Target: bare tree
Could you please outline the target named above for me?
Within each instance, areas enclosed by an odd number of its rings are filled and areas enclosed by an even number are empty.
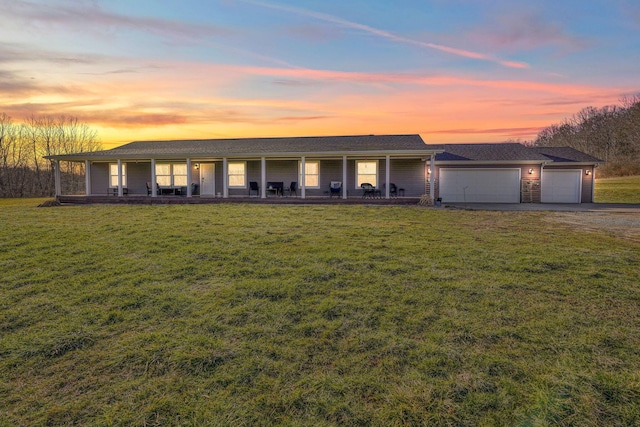
[[[7,115],[3,113],[0,116],[0,195],[7,197],[34,196],[49,196],[54,194],[54,169],[52,163],[44,158],[44,156],[94,151],[100,149],[96,132],[87,125],[80,122],[77,118],[65,116],[54,117],[50,116],[30,116],[19,126],[15,125]],[[62,162],[61,169],[66,187],[64,192],[78,192],[84,188],[84,164],[73,162]]]
[[[10,117],[4,113],[0,113],[0,196],[5,197],[19,197],[24,195],[24,183],[27,173],[27,161],[23,144],[18,127],[14,125]]]
[[[587,107],[559,124],[554,124],[540,131],[533,145],[540,146],[569,146],[592,155],[609,163],[608,169],[613,170],[624,163],[625,168],[618,168],[619,170],[634,171],[640,172],[640,95],[621,98],[621,106],[606,106],[601,108]]]

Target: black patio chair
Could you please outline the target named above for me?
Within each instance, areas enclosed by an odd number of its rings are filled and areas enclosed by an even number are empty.
[[[394,183],[390,183],[389,186],[389,193],[390,197],[398,197],[398,189],[396,185]],[[383,184],[383,190],[387,191],[386,190],[386,184]]]
[[[334,196],[335,195],[338,197],[340,197],[342,189],[342,182],[336,181],[332,181],[330,184],[330,198]]]
[[[375,188],[372,184],[368,183],[363,183],[362,182],[361,187],[363,190],[362,198],[369,198],[367,197],[374,198],[375,196]]]
[[[297,182],[291,182],[291,183],[288,189],[289,195],[290,196],[292,196],[294,194],[295,194],[297,198]]]
[[[258,182],[257,182],[251,181],[253,182],[250,182],[249,194],[251,197],[252,191],[255,191],[257,197],[259,194],[259,186]]]

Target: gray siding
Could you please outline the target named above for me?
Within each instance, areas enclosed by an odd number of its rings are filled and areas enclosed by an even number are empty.
[[[91,163],[91,193],[95,195],[105,195],[108,193],[109,181],[109,164],[101,162],[99,163]]]
[[[404,189],[405,196],[417,197],[423,195],[425,191],[426,170],[425,163],[417,159],[401,159],[395,160],[391,160],[390,182],[395,184],[400,189]],[[379,181],[384,182],[384,173]],[[384,170],[384,163],[382,166]]]
[[[129,194],[141,194],[146,195],[147,193],[146,183],[151,181],[151,162],[147,163],[127,163],[127,186]]]

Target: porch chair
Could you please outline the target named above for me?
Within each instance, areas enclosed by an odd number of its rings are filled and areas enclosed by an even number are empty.
[[[294,181],[293,183],[292,181],[288,189],[289,195],[289,196],[293,196],[291,195],[295,194],[297,198],[297,182]]]
[[[252,191],[254,191],[256,192],[256,196],[259,196],[259,190],[260,188],[257,182],[251,181],[253,182],[250,182],[249,196],[251,196]]]
[[[374,198],[375,196],[375,188],[372,184],[368,183],[363,183],[362,182],[361,187],[363,190],[362,198],[366,198],[369,197]]]
[[[397,186],[393,183],[390,183],[389,186],[389,193],[390,197],[398,197],[398,190]],[[383,184],[383,191],[386,191],[386,184]]]
[[[152,195],[152,186],[151,182],[146,182],[147,195],[149,196]],[[156,194],[159,195],[161,194],[161,190],[160,189],[159,184],[156,183]]]
[[[342,182],[336,181],[331,181],[330,186],[330,198],[331,198],[335,195],[339,198],[341,193],[342,187]]]

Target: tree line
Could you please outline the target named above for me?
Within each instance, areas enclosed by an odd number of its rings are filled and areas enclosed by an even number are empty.
[[[0,197],[47,197],[55,195],[55,183],[54,168],[52,163],[43,156],[94,151],[101,149],[96,131],[74,117],[66,116],[30,116],[21,123],[15,123],[10,116],[0,112]],[[84,164],[77,162],[61,162],[64,187],[62,191],[69,195],[84,191]]]
[[[536,139],[528,143],[537,146],[568,146],[589,154],[606,162],[606,164],[598,168],[597,172],[599,177],[632,175],[640,175],[640,95],[622,97],[619,105],[606,106],[599,108],[587,107],[560,123],[550,125],[539,132]]]

